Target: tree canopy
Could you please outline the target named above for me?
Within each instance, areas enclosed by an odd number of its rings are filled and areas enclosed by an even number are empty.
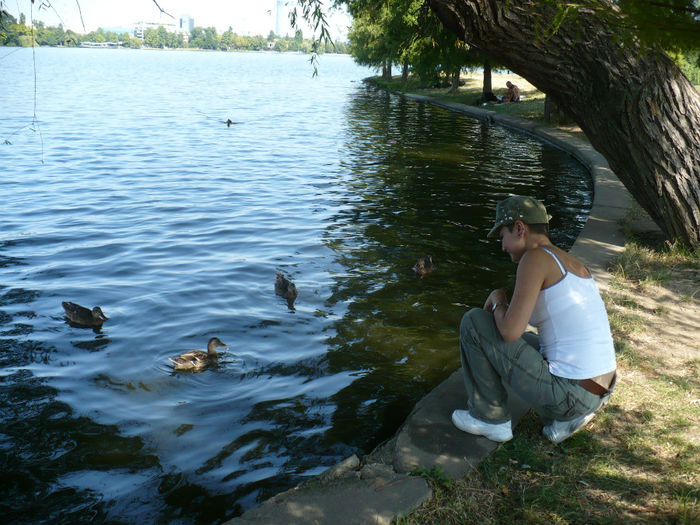
[[[426,84],[439,83],[443,77],[454,75],[464,67],[480,65],[484,60],[476,51],[458,39],[456,35],[445,28],[422,0],[389,0],[379,3],[368,3],[356,4],[349,9],[354,18],[349,36],[351,53],[358,63],[390,71],[390,64],[401,64],[404,68],[404,75],[409,69]]]

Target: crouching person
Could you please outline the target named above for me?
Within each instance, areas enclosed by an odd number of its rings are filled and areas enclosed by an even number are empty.
[[[522,397],[544,419],[543,435],[557,444],[584,426],[607,401],[615,383],[616,360],[607,314],[597,287],[589,271],[580,260],[552,244],[548,230],[549,217],[543,204],[529,197],[513,196],[498,203],[495,224],[487,236],[500,236],[503,249],[517,265],[516,284],[510,301],[504,290],[497,289],[490,293],[482,309],[475,308],[464,315],[460,328],[460,350],[463,375],[468,396],[467,410],[455,409],[451,418],[458,429],[499,442],[512,440],[511,417],[507,404],[507,387]],[[525,331],[529,323],[538,329],[538,335]]]

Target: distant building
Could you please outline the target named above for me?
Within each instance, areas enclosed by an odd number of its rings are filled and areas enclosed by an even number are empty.
[[[166,31],[171,33],[182,34],[186,43],[189,38],[189,34],[194,26],[194,19],[184,16],[180,19],[179,24],[156,22],[147,22],[143,21],[137,22],[133,33],[134,37],[139,38],[143,41],[146,29],[157,29],[160,27],[164,27]],[[184,29],[182,28],[184,20],[186,20],[185,25],[189,29]]]
[[[181,15],[179,22],[179,28],[181,32],[191,33],[194,27],[194,19],[187,15]]]
[[[162,26],[166,29],[166,31],[175,33],[179,31],[177,25],[159,22],[149,22],[141,21],[136,23],[134,31],[134,36],[143,40],[146,29],[157,29]]]
[[[276,5],[276,26],[275,33],[279,36],[290,36],[289,33],[291,27],[289,19],[290,9],[288,5],[290,0],[277,0]]]

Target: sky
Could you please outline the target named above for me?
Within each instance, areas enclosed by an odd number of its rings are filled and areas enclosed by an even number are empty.
[[[83,33],[101,28],[131,28],[140,21],[178,24],[180,16],[187,15],[194,19],[195,26],[206,27],[215,26],[219,35],[231,27],[237,34],[267,36],[271,30],[277,32],[277,0],[156,0],[162,9],[176,18],[174,19],[160,12],[153,0],[42,0],[36,0],[32,7],[31,0],[0,0],[1,4],[17,19],[22,11],[29,22],[30,11],[33,7],[33,19],[43,21],[46,25],[55,26],[62,23],[64,28]],[[331,37],[345,41],[351,20],[346,13],[327,9]],[[280,30],[281,36],[294,33],[289,24],[288,17],[283,14]],[[310,38],[313,31],[306,25],[300,25],[305,37]],[[295,0],[283,0],[287,11],[296,5]],[[85,27],[81,22],[81,12]]]

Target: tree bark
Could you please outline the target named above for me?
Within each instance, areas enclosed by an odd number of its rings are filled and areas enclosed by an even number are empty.
[[[382,78],[386,80],[391,80],[392,78],[392,64],[390,60],[386,60],[383,62],[382,71]]]
[[[498,100],[493,92],[492,83],[492,67],[490,61],[486,59],[483,65],[483,77],[482,98],[482,102],[494,101]]]
[[[559,104],[550,94],[546,94],[544,104],[544,118],[546,122],[551,123],[554,117],[556,117],[558,122],[561,122],[563,114]]]
[[[468,43],[481,49],[544,92],[553,95],[567,114],[579,125],[592,144],[607,160],[624,185],[669,238],[695,247],[700,246],[700,94],[665,53],[645,51],[619,40],[613,27],[595,15],[593,9],[581,9],[574,19],[565,21],[552,36],[543,37],[542,28],[549,27],[555,17],[553,8],[526,0],[495,1],[491,0],[429,0],[430,6],[446,27]],[[611,7],[605,0],[582,0],[589,7]]]
[[[408,62],[405,62],[402,67],[402,76],[401,74],[402,83],[406,83],[408,79],[409,71],[409,66]]]
[[[450,90],[449,88],[448,93],[452,93],[457,91],[459,87],[461,68],[462,67],[458,67],[452,74],[452,78]]]

